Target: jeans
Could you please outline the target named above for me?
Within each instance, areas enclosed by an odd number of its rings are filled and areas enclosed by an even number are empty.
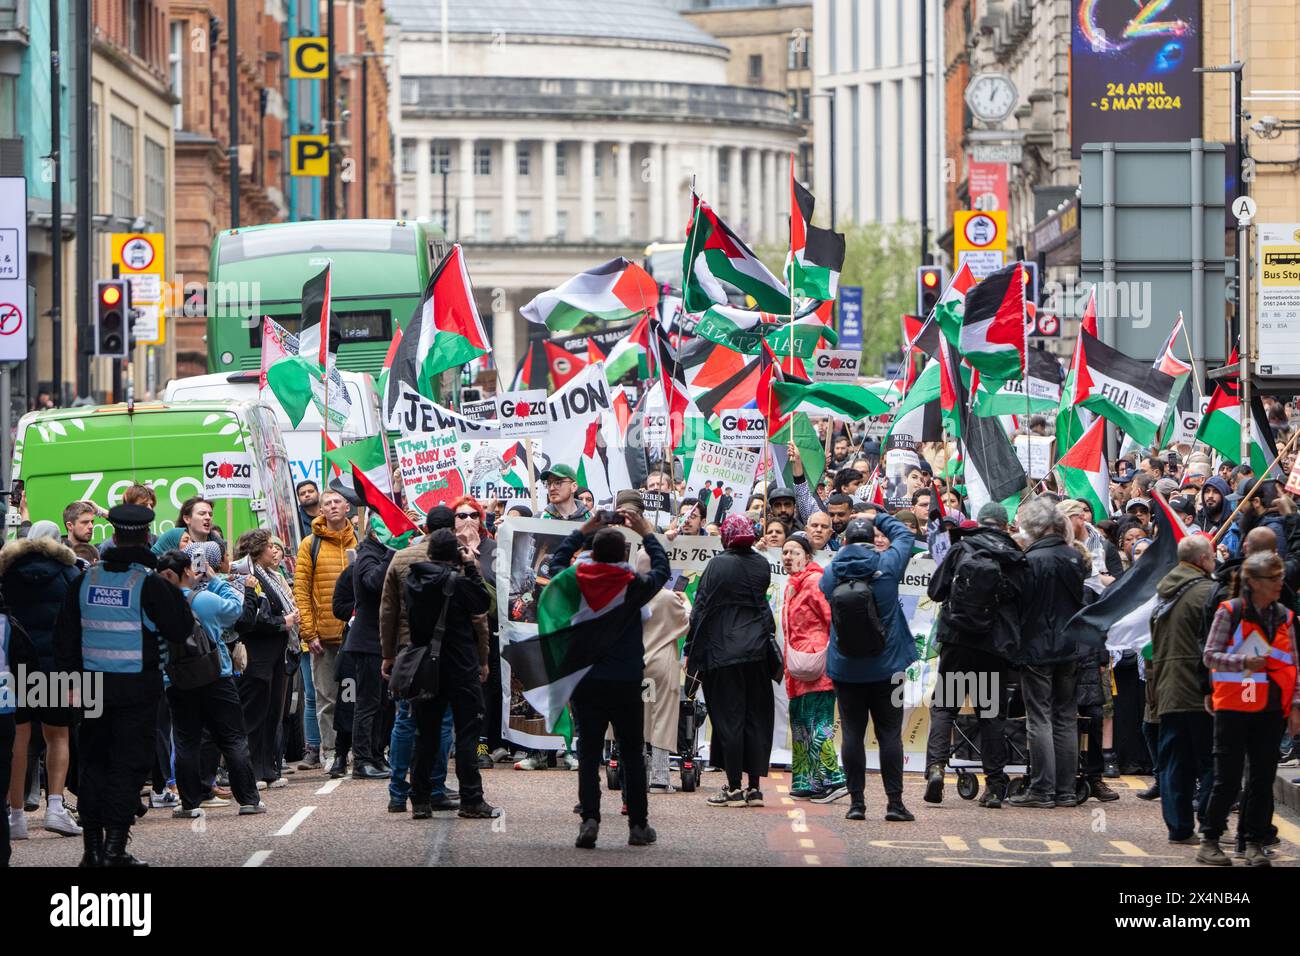
[[[299,659],[299,669],[302,679],[304,700],[303,707],[304,739],[306,748],[320,751],[321,737],[316,711],[316,696],[312,676],[311,659],[312,655],[304,652]]]
[[[213,743],[224,757],[233,794],[240,806],[256,806],[259,801],[244,725],[240,699],[232,677],[223,677],[205,687],[184,691],[168,686],[167,695],[171,710],[176,753],[176,775],[183,808],[195,809],[204,800],[200,766],[200,750],[204,731],[210,733]]]
[[[1162,813],[1171,839],[1182,839],[1194,835],[1196,822],[1204,823],[1214,778],[1213,742],[1214,732],[1214,718],[1206,712],[1176,712],[1163,715],[1159,724],[1159,746],[1155,760],[1159,768],[1158,782],[1160,786]],[[1200,784],[1199,796],[1195,793],[1198,780]]]
[[[411,787],[407,779],[412,760],[417,729],[410,701],[397,701],[395,718],[389,745],[390,782],[388,787],[391,799],[404,801],[410,795]],[[434,754],[431,778],[431,796],[440,798],[445,794],[450,751],[453,743],[453,716],[449,707],[443,720],[439,745]]]
[[[1278,740],[1283,727],[1282,713],[1274,711],[1247,712],[1221,711],[1215,714],[1213,740],[1214,776],[1209,803],[1201,828],[1204,837],[1218,840],[1226,830],[1231,806],[1241,791],[1243,771],[1248,760],[1249,774],[1239,816],[1240,835],[1245,842],[1261,842],[1270,835],[1273,804],[1272,788],[1279,757]]]
[[[483,798],[481,775],[477,765],[477,748],[481,719],[482,697],[478,683],[447,683],[444,675],[442,688],[434,699],[414,701],[412,706],[418,732],[412,769],[410,797],[413,803],[426,803],[430,800],[435,756],[443,751],[441,744],[445,713],[449,707],[453,715],[457,774],[462,805],[467,807],[481,802]]]
[[[1031,779],[1029,793],[1040,798],[1062,799],[1075,797],[1075,780],[1078,770],[1078,749],[1077,664],[1074,660],[1047,665],[1026,665],[1022,670],[1022,692],[1025,706]]]
[[[312,679],[315,690],[315,715],[320,734],[320,747],[322,754],[333,752],[336,745],[335,715],[339,692],[339,683],[336,675],[340,650],[340,645],[322,645],[323,653],[310,655]]]
[[[903,747],[901,736],[903,709],[893,704],[894,681],[887,680],[865,683],[833,682],[842,721],[842,744],[841,755],[852,805],[864,805],[866,758],[865,743],[869,720],[873,726],[878,742],[883,786],[889,802],[900,800],[903,792]]]
[[[936,698],[931,706],[926,766],[946,766],[952,751],[952,727],[965,701],[942,698],[943,690],[949,686],[944,680],[946,675],[962,675],[965,687],[970,691],[971,703],[976,712],[982,768],[990,785],[1005,788],[1008,778],[1003,769],[1007,763],[1005,670],[1007,665],[1003,659],[976,649],[955,645],[941,647],[937,677]],[[976,699],[982,691],[992,696],[990,700]],[[989,718],[983,715],[994,707],[997,713]]]
[[[648,821],[644,752],[644,706],[641,696],[641,681],[609,681],[586,678],[578,684],[573,694],[578,724],[579,796],[582,807],[582,819],[600,821],[601,776],[605,731],[612,724],[624,771],[622,793],[627,805],[629,826],[645,826]]]

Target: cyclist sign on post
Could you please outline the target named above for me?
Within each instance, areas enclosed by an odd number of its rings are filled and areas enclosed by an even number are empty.
[[[132,339],[135,344],[159,345],[165,342],[163,279],[164,273],[164,236],[160,233],[116,233],[111,235],[111,262],[118,267],[118,275],[131,283],[131,303],[134,313],[131,323]]]
[[[25,361],[28,356],[27,315],[28,292],[27,255],[27,228],[26,177],[0,177],[0,361]]]

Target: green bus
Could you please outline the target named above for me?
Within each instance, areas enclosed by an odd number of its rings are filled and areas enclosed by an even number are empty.
[[[439,228],[422,222],[372,219],[274,223],[221,231],[213,241],[206,301],[208,370],[212,373],[259,369],[263,315],[268,315],[291,332],[299,332],[302,284],[332,262],[331,290],[332,312],[340,343],[337,362],[341,369],[378,374],[396,328],[406,326],[436,266],[448,248]]]

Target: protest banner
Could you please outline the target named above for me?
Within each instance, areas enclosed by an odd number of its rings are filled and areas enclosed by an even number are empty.
[[[404,435],[394,441],[394,448],[401,473],[407,501],[424,515],[435,505],[448,505],[465,494],[466,483],[459,457],[461,441],[453,427],[420,434]]]
[[[690,475],[687,482],[686,497],[695,497],[706,507],[706,522],[719,524],[731,510],[742,511],[752,486],[760,452],[739,448],[728,448],[714,442],[702,441],[697,444]]]

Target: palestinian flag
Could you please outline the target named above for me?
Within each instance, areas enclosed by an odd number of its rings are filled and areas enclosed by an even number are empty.
[[[314,404],[322,419],[335,428],[342,428],[346,423],[351,407],[350,397],[334,362],[331,346],[330,299],[330,266],[302,286],[302,320],[304,331],[300,336],[294,336],[268,318],[264,319],[263,335],[262,378],[280,403],[294,428],[300,425],[309,406]],[[268,345],[272,351],[270,357],[265,353]],[[271,336],[269,343],[266,336],[269,329]]]
[[[1099,522],[1110,516],[1110,496],[1109,487],[1110,477],[1105,444],[1105,419],[1097,418],[1079,441],[1069,448],[1056,464],[1065,492],[1070,497],[1088,501],[1092,508],[1094,520]]]
[[[549,342],[541,342],[545,355],[549,378],[552,390],[560,388],[572,379],[587,366],[587,362],[581,357]]]
[[[992,501],[1003,503],[1011,515],[1015,511],[1026,482],[1026,475],[1013,446],[998,419],[970,415],[967,384],[953,354],[954,348],[949,341],[940,347],[951,357],[947,365],[954,373],[947,376],[946,387],[951,390],[951,411],[946,413],[960,437],[958,444],[963,463],[963,472],[970,513],[976,515],[983,504]]]
[[[940,343],[939,352],[940,386],[939,402],[944,422],[950,435],[959,439],[963,433],[962,421],[966,413],[967,392],[962,379],[963,365],[955,347],[945,339]]]
[[[1098,333],[1096,309],[1096,287],[1091,290],[1081,321],[1080,338],[1076,343],[1070,367],[1062,387],[1061,398],[1056,417],[1056,452],[1058,456],[1078,442],[1093,420],[1093,413],[1075,406],[1075,396],[1083,359],[1082,334],[1086,333],[1095,337]]]
[[[847,383],[822,382],[805,385],[789,382],[773,382],[772,389],[780,414],[785,415],[802,412],[815,416],[858,422],[869,416],[883,414],[889,410],[889,405],[863,387]]]
[[[959,344],[967,296],[977,283],[967,264],[962,263],[939,299],[931,316],[922,317],[925,321],[922,330],[933,322],[946,338],[954,344]],[[937,354],[938,344],[937,338],[923,339],[919,331],[917,336],[910,340],[914,347],[923,347],[931,355]]]
[[[1061,400],[1061,367],[1055,356],[1040,347],[1028,351],[1028,373],[1025,378],[1002,381],[982,377],[976,390],[973,410],[976,415],[988,417],[1012,414],[1054,413],[1058,408]]]
[[[956,306],[946,306],[942,298],[935,310],[948,309],[940,318],[941,326],[971,366],[988,378],[1004,380],[1023,378],[1026,367],[1027,336],[1024,268],[1018,261],[988,276],[966,294],[959,326],[954,322],[953,312]]]
[[[1150,446],[1166,417],[1174,379],[1157,368],[1135,359],[1107,346],[1090,333],[1080,331],[1080,351],[1082,355],[1076,387],[1075,403],[1109,420],[1144,446]]]
[[[399,550],[407,546],[413,538],[422,532],[394,500],[390,493],[385,493],[375,484],[359,462],[354,460],[351,465],[352,471],[351,475],[355,493],[361,504],[371,510],[369,522],[379,541],[391,550]]]
[[[267,387],[267,373],[269,368],[281,360],[297,354],[297,338],[268,316],[264,316],[261,346],[261,356],[259,380],[259,392]]]
[[[796,317],[792,323],[789,317],[725,306],[711,306],[700,318],[694,331],[695,335],[743,354],[756,355],[760,352],[764,341],[779,355],[809,360],[824,341],[831,346],[838,344],[838,334],[810,310]]]
[[[613,347],[605,359],[607,382],[613,384],[634,371],[637,382],[643,381],[649,378],[648,348],[649,344],[649,316],[642,316],[630,333]]]
[[[457,243],[440,264],[424,293],[419,310],[419,323],[415,358],[417,374],[416,390],[425,397],[436,398],[435,380],[442,372],[462,366],[491,351],[476,305],[461,246]]]
[[[666,332],[656,320],[649,324],[649,350],[662,392],[665,412],[668,419],[670,448],[676,448],[683,437],[686,418],[692,413],[698,415],[684,376],[684,370]]]
[[[587,364],[594,364],[598,362],[602,362],[607,359],[607,355],[593,338],[588,338],[587,343],[587,354],[586,358]]]
[[[1133,565],[1102,593],[1096,602],[1085,607],[1070,620],[1066,629],[1079,643],[1096,648],[1105,647],[1109,650],[1139,650],[1150,641],[1149,622],[1157,600],[1156,585],[1178,564],[1177,545],[1186,535],[1186,529],[1159,492],[1153,490],[1152,520],[1156,533],[1152,543]]]
[[[721,283],[726,282],[752,298],[760,310],[786,315],[790,314],[791,304],[784,285],[706,203],[693,194],[694,211],[691,225],[686,238],[683,263],[683,287],[684,307],[687,312],[702,313],[712,305],[729,305],[728,295]]]
[[[891,424],[881,448],[898,447],[914,448],[923,442],[944,440],[944,416],[941,404],[943,389],[943,372],[940,359],[931,359],[901,401],[894,410]]]
[[[403,330],[399,325],[395,330],[394,335],[386,354],[377,383],[377,392],[382,400],[386,400],[387,392],[387,386],[394,360],[403,338]]]
[[[942,334],[939,323],[934,315],[927,319],[905,314],[902,318],[903,340],[913,352],[920,352],[926,355],[937,356]]]
[[[512,678],[520,682],[525,699],[544,717],[549,732],[573,736],[566,707],[577,685],[617,642],[627,622],[640,611],[626,605],[627,589],[635,576],[629,566],[598,563],[580,557],[579,562],[560,572],[544,587],[537,603],[538,636],[503,645],[501,655],[510,666]]]
[[[659,300],[659,287],[644,269],[625,258],[619,257],[569,279],[555,289],[541,293],[520,310],[524,318],[531,322],[545,325],[551,332],[570,331],[590,317],[607,323],[621,321],[657,308]]]
[[[325,439],[327,446],[324,456],[325,462],[333,468],[343,486],[356,493],[356,486],[353,479],[354,467],[364,475],[368,483],[378,489],[381,494],[391,497],[394,493],[391,468],[387,456],[384,438],[381,434],[343,445],[330,447],[333,443]]]
[[[1197,431],[1197,440],[1206,444],[1226,460],[1236,464],[1241,464],[1242,406],[1238,379],[1231,378],[1220,381]],[[1265,478],[1276,453],[1272,433],[1261,401],[1258,396],[1252,396],[1250,445],[1249,450],[1250,466],[1258,478]],[[1235,351],[1229,365],[1238,360]]]
[[[790,251],[786,266],[787,285],[794,299],[810,298],[823,301],[831,301],[837,298],[839,276],[843,267],[846,252],[844,235],[811,225],[815,199],[796,179],[794,173],[794,158],[792,154],[790,164],[791,211],[790,226]]]

